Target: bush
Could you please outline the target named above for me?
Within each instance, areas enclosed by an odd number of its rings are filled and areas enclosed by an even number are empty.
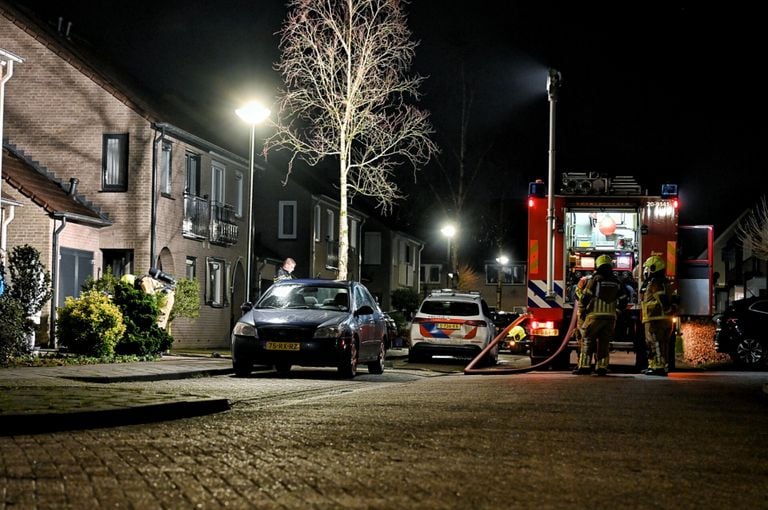
[[[40,261],[40,252],[30,245],[15,246],[11,251],[9,262],[9,268],[11,284],[9,293],[13,298],[17,299],[24,309],[26,316],[30,317],[40,312],[44,304],[52,298],[50,273],[44,267]]]
[[[405,312],[409,317],[419,306],[422,300],[418,292],[411,288],[399,288],[392,292],[391,297],[392,309]]]
[[[165,298],[162,293],[148,294],[124,281],[115,282],[113,301],[121,310],[126,327],[125,333],[115,349],[116,354],[144,356],[149,355],[157,355],[170,349],[172,342],[172,337],[156,324],[160,311],[159,300]]]
[[[197,279],[192,279],[182,278],[176,282],[174,297],[174,303],[168,321],[168,328],[170,331],[170,326],[174,319],[181,317],[191,318],[195,318],[199,316],[200,304],[200,287]]]
[[[12,358],[24,355],[29,353],[29,348],[26,340],[26,336],[29,331],[29,323],[26,318],[26,314],[23,305],[6,293],[0,296],[0,363],[5,364]]]
[[[64,306],[58,310],[57,325],[59,337],[62,345],[66,346],[73,353],[83,355],[109,357],[114,355],[116,346],[125,333],[126,329],[120,309],[110,301],[108,296],[100,292],[91,290],[83,293],[80,298],[67,297]]]

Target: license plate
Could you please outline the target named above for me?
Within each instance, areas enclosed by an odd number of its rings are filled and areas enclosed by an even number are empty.
[[[300,350],[300,344],[293,342],[272,342],[268,341],[266,344],[266,350],[294,351]]]
[[[461,329],[461,325],[457,323],[438,323],[437,326],[439,329],[448,330],[457,330]]]
[[[559,332],[559,330],[555,328],[543,328],[535,330],[534,334],[537,336],[558,336]]]

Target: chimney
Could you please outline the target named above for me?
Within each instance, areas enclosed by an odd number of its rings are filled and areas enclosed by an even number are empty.
[[[77,178],[73,177],[70,180],[70,186],[69,190],[68,195],[72,197],[75,196],[77,188],[79,181]]]

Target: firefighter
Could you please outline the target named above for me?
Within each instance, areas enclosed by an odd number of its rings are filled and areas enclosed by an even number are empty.
[[[642,372],[647,375],[668,376],[668,364],[667,355],[670,345],[670,340],[673,330],[673,315],[676,310],[677,300],[665,273],[666,265],[663,259],[657,255],[652,255],[645,262],[643,266],[646,277],[641,290],[642,308],[642,320],[644,327],[646,344],[648,352],[648,368]]]
[[[594,353],[596,357],[596,373],[600,376],[607,375],[609,360],[609,352],[610,342],[615,333],[617,312],[622,304],[626,303],[626,293],[624,287],[614,273],[610,256],[601,254],[596,261],[596,271],[586,285],[579,303],[579,314],[582,321],[582,348],[579,354],[578,365],[573,373],[579,375],[586,375],[591,373],[590,360]]]

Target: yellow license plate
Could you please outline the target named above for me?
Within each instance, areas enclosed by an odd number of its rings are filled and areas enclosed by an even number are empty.
[[[268,341],[266,344],[266,350],[294,351],[300,350],[300,344],[293,342],[272,342]]]
[[[457,323],[438,323],[437,326],[439,329],[448,330],[457,330],[461,329],[461,325]]]
[[[555,328],[542,328],[534,331],[534,335],[537,336],[558,336],[559,332],[559,330]]]

